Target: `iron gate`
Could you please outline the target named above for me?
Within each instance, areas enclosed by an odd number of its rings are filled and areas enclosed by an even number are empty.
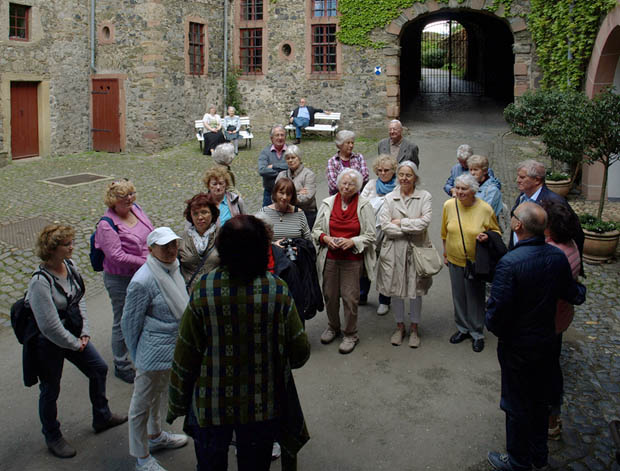
[[[434,23],[431,28],[426,27],[422,34],[421,48],[420,93],[436,93],[481,95],[484,93],[483,84],[476,80],[476,73],[472,69],[471,52],[466,30],[458,21],[449,20],[439,23]]]

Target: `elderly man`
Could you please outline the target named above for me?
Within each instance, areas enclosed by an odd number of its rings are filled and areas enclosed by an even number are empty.
[[[551,402],[555,333],[555,315],[558,298],[573,304],[582,304],[585,299],[585,287],[573,279],[567,258],[561,250],[545,243],[544,231],[547,224],[547,215],[543,208],[531,201],[518,206],[511,215],[511,228],[518,237],[514,249],[504,256],[498,263],[486,310],[486,327],[499,338],[497,350],[501,371],[501,395],[500,408],[506,412],[506,443],[507,454],[488,452],[488,461],[495,469],[505,471],[528,471],[546,466],[548,458],[547,438],[549,409]]]
[[[469,172],[467,161],[469,157],[473,155],[473,148],[467,144],[462,144],[457,149],[457,159],[458,163],[453,166],[450,171],[450,175],[444,186],[444,191],[450,196],[455,196],[455,191],[454,186],[456,178],[464,173]]]
[[[386,138],[380,141],[378,145],[378,155],[385,154],[390,155],[396,159],[398,163],[408,160],[414,162],[419,168],[419,150],[417,145],[406,139],[402,135],[402,123],[398,120],[392,120],[389,125],[388,131],[389,133],[389,138]]]
[[[284,153],[287,148],[285,143],[286,137],[285,128],[281,125],[276,125],[271,128],[270,136],[272,144],[265,147],[261,152],[258,159],[258,170],[263,179],[263,187],[264,189],[262,206],[267,206],[272,203],[271,194],[276,178],[279,173],[288,169],[288,166],[284,157]]]
[[[307,106],[305,98],[301,98],[299,102],[299,106],[292,111],[288,122],[295,125],[295,144],[299,144],[301,142],[302,130],[303,128],[314,125],[314,114],[324,112],[328,114],[331,112],[309,106]]]

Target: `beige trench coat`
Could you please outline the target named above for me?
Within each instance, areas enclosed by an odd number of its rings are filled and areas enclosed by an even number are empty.
[[[398,187],[386,196],[384,204],[378,216],[380,224],[384,234],[378,262],[377,279],[377,290],[384,295],[405,298],[413,298],[426,294],[432,283],[432,278],[417,278],[411,247],[414,245],[426,247],[430,246],[430,240],[427,233],[427,229],[431,221],[432,211],[431,205],[432,199],[430,193],[424,190],[415,189],[413,195],[403,198],[400,192],[400,188]],[[392,219],[401,219],[400,227],[392,223]]]

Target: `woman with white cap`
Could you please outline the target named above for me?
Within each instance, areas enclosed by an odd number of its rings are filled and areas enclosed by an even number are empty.
[[[130,454],[137,458],[136,471],[164,471],[163,467],[149,453],[164,448],[179,448],[187,443],[187,435],[166,432],[161,429],[160,405],[167,391],[178,330],[178,325],[189,299],[177,258],[179,237],[169,227],[158,227],[147,236],[149,254],[145,263],[134,275],[128,287],[121,325],[130,356],[137,370],[129,412],[129,444]]]

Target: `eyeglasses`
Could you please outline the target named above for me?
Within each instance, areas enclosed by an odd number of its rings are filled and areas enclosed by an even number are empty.
[[[136,192],[131,192],[121,196],[120,194],[118,197],[120,199],[127,199],[132,197],[136,195]]]
[[[511,210],[511,214],[510,212],[511,217],[514,217],[517,221],[521,222],[521,219],[517,216],[516,215],[514,211],[515,210]]]

